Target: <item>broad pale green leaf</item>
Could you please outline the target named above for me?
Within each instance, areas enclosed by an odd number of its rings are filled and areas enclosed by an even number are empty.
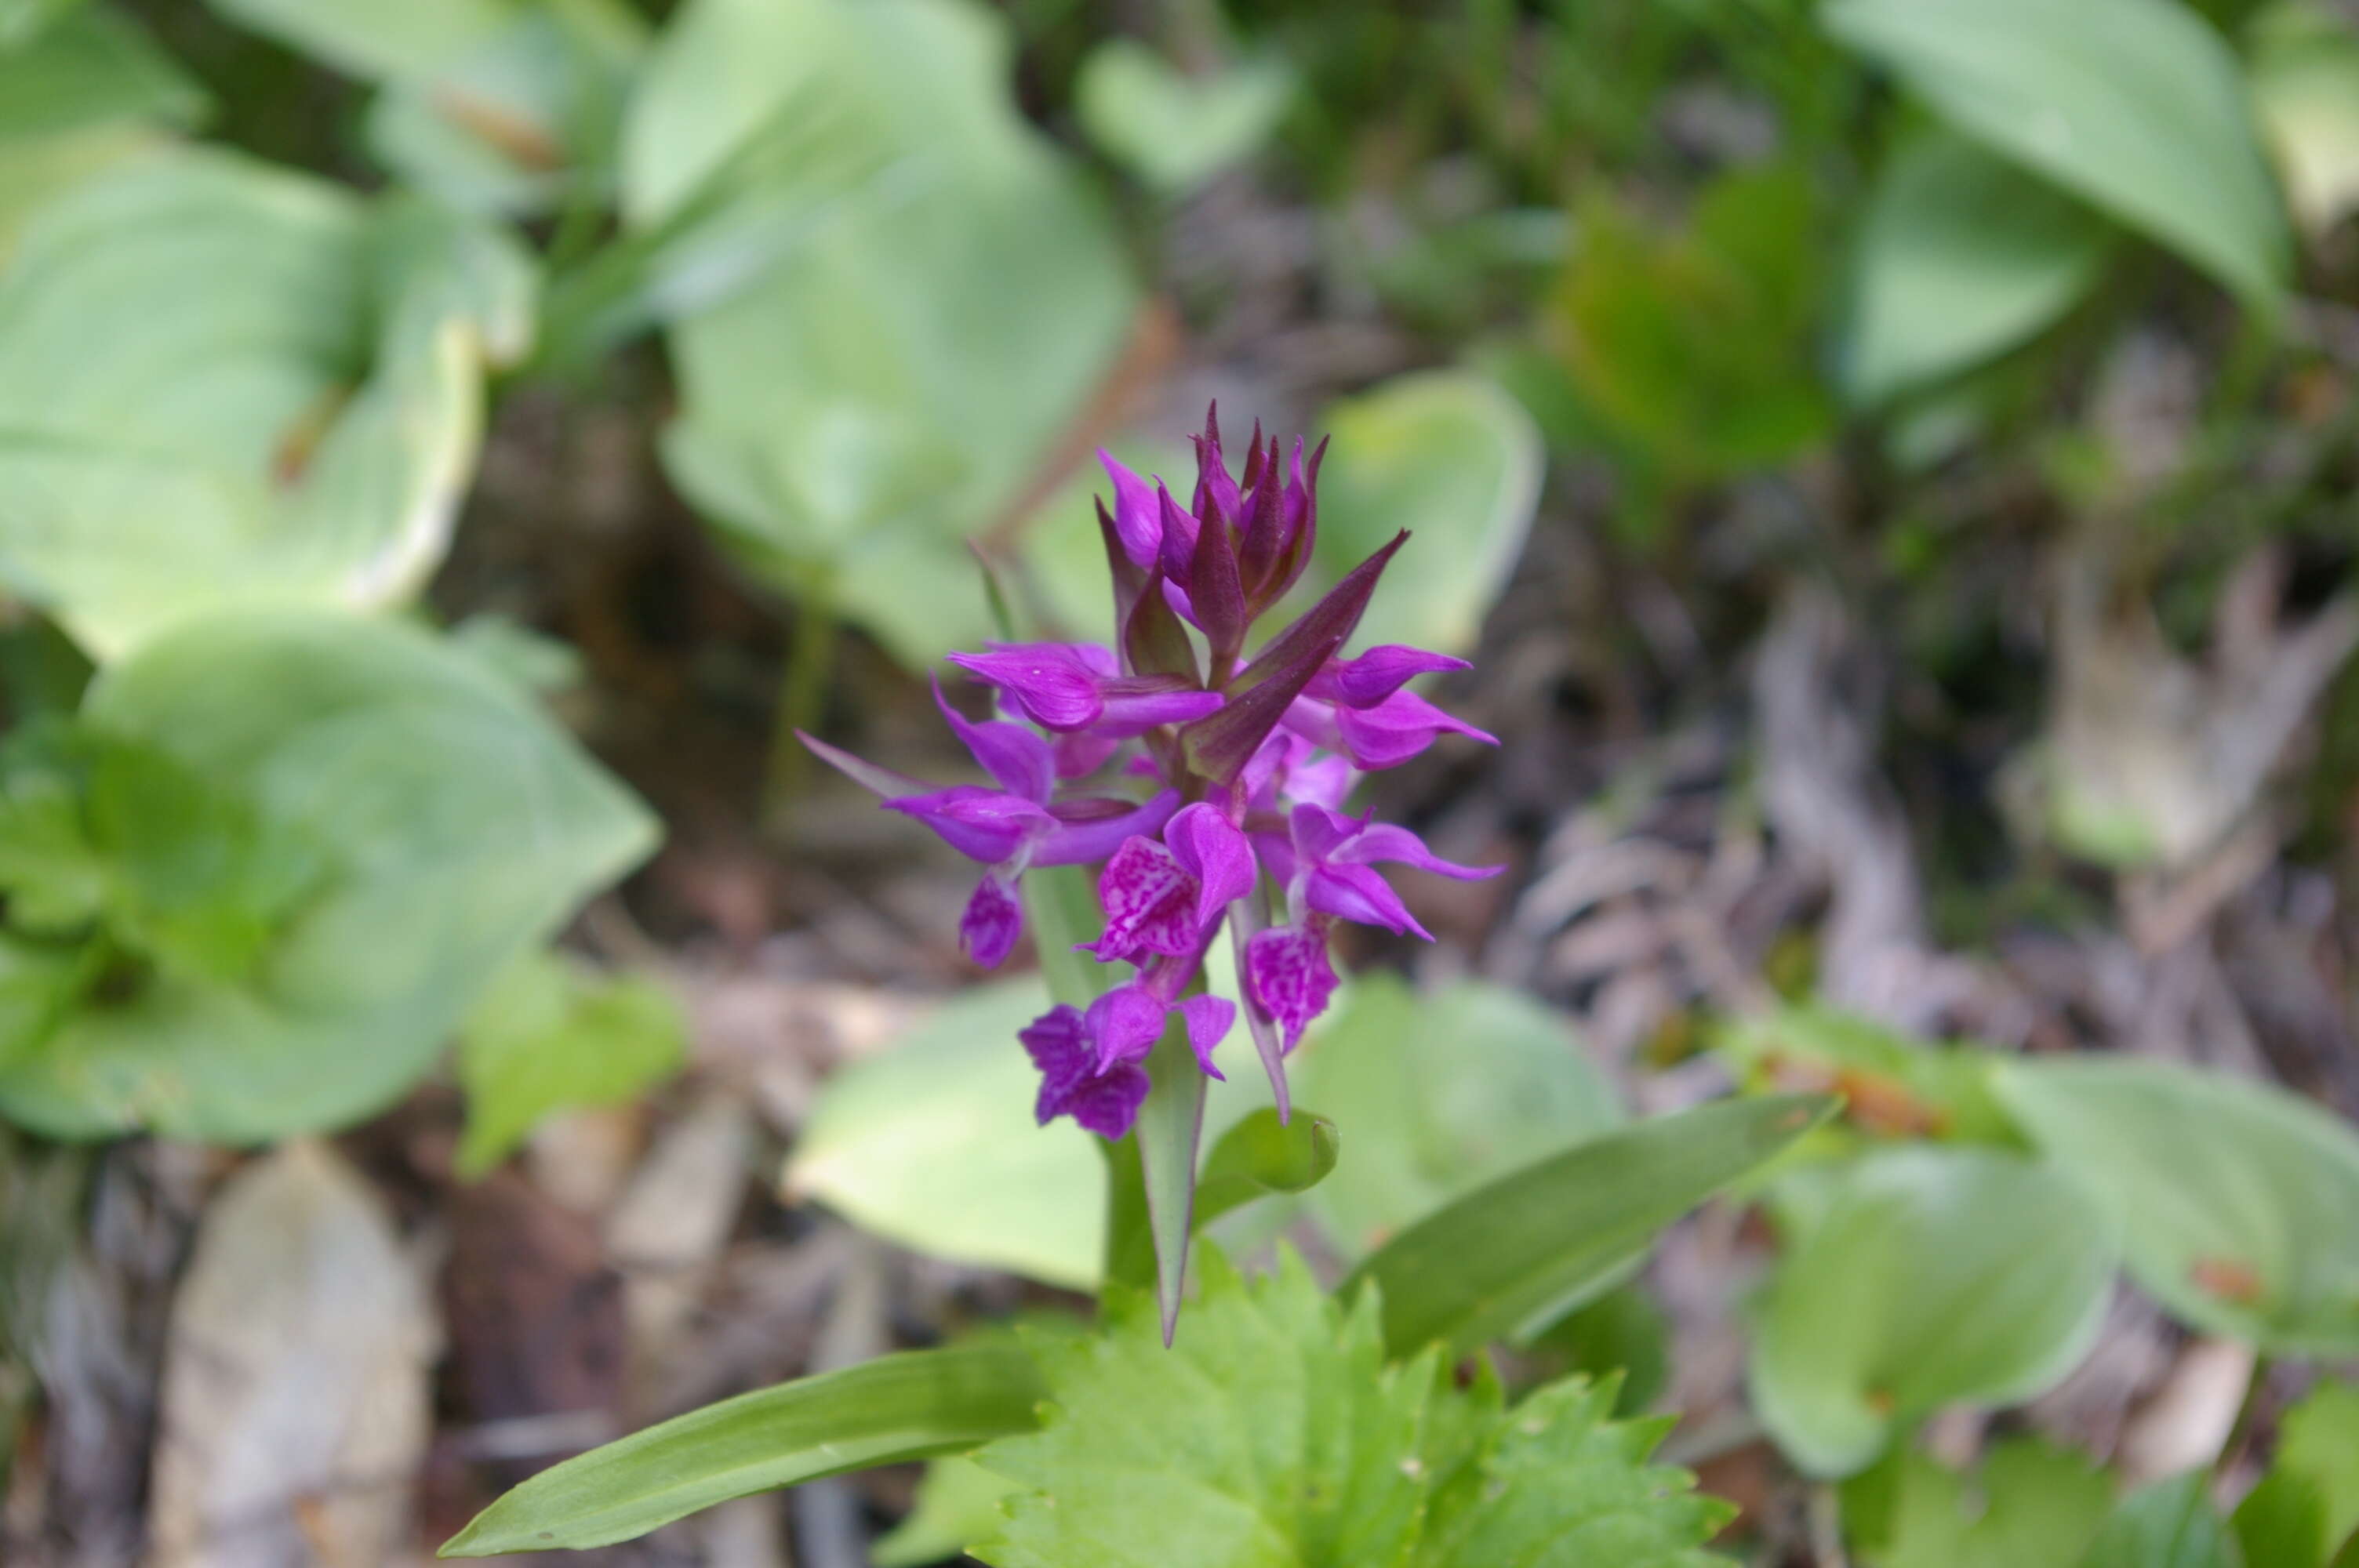
[[[1372,1283],[1382,1291],[1386,1340],[1397,1355],[1437,1341],[1455,1350],[1471,1350],[1492,1339],[1546,1321],[1616,1281],[1666,1225],[1789,1145],[1831,1113],[1834,1103],[1821,1097],[1796,1096],[1719,1102],[1610,1132],[1485,1184],[1416,1223],[1364,1260],[1341,1288],[1343,1294]]]
[[[962,539],[997,524],[1022,503],[1038,470],[1110,367],[1128,331],[1135,293],[1101,211],[1009,102],[1006,36],[995,18],[969,0],[693,0],[657,48],[625,124],[624,210],[635,228],[660,225],[783,112],[810,98],[838,124],[833,140],[864,142],[875,175],[844,190],[834,158],[812,183],[792,162],[776,162],[732,204],[797,219],[822,202],[826,214],[757,277],[673,328],[669,342],[682,393],[682,416],[667,434],[664,455],[673,477],[759,568],[791,591],[826,596],[914,665],[990,633],[984,599]]]
[[[1277,59],[1247,60],[1199,78],[1182,74],[1148,47],[1132,38],[1115,38],[1098,44],[1083,60],[1075,84],[1075,110],[1084,131],[1100,148],[1153,189],[1174,193],[1186,191],[1256,150],[1275,129],[1294,87],[1292,73]]]
[[[1880,1568],[2075,1568],[2112,1509],[2111,1482],[2088,1456],[2027,1438],[2015,1438],[1993,1445],[1969,1486],[1969,1479],[1920,1453],[1905,1450],[1843,1487],[1845,1523],[1854,1546]],[[1893,1495],[1872,1505],[1860,1494],[1874,1485],[1890,1486]]]
[[[1913,1137],[2019,1145],[2020,1139],[1992,1093],[1991,1079],[1996,1059],[1992,1053],[1965,1046],[1939,1046],[1917,1040],[1875,1021],[1813,1004],[1798,1004],[1731,1023],[1716,1034],[1715,1046],[1753,1088],[1839,1092],[1845,1099],[1841,1129],[1831,1127],[1820,1141],[1846,1153],[1861,1146],[1861,1134],[1874,1138]]]
[[[487,40],[524,8],[521,0],[210,0],[214,9],[229,19],[353,76],[375,80],[432,70]]]
[[[2359,28],[2321,6],[2288,0],[2271,7],[2254,26],[2249,80],[2256,107],[2279,167],[2292,210],[2305,229],[2320,234],[2359,206]]]
[[[2050,1159],[2078,1177],[2122,1217],[2128,1271],[2176,1316],[2208,1332],[2245,1338],[2273,1353],[2359,1356],[2359,1134],[2334,1115],[2282,1090],[2222,1074],[2133,1058],[2074,1058],[2006,1064],[1996,1079],[2003,1102]]]
[[[66,16],[81,8],[85,0],[0,0],[0,49],[17,48],[31,41],[41,32]]]
[[[1321,475],[1316,571],[1331,585],[1406,527],[1415,535],[1362,619],[1354,642],[1361,646],[1397,643],[1458,654],[1472,653],[1489,609],[1517,561],[1538,502],[1545,460],[1539,430],[1520,404],[1487,378],[1462,372],[1439,371],[1397,377],[1365,394],[1328,406],[1317,425],[1332,440]]]
[[[1875,1460],[1897,1425],[1952,1402],[2005,1403],[2032,1396],[2062,1377],[2086,1353],[2102,1321],[2118,1251],[2103,1213],[2058,1172],[2014,1153],[1971,1148],[1909,1147],[1871,1152],[1846,1172],[1812,1227],[1784,1260],[1761,1302],[1748,1375],[1753,1406],[1786,1454],[1808,1473],[1845,1476]]]
[[[2260,147],[2234,56],[2208,23],[2178,0],[1983,0],[1962,5],[1944,0],[1829,0],[1819,14],[1833,36],[1897,75],[1955,128],[2071,191],[2181,255],[2254,303],[2273,303],[2285,285],[2291,250],[2284,210]]]
[[[464,211],[504,213],[542,212],[570,198],[602,207],[611,199],[620,120],[630,73],[644,48],[644,26],[632,12],[617,11],[610,26],[575,18],[578,7],[533,9],[431,70],[404,75],[388,84],[369,110],[365,135],[375,157],[403,179]]]
[[[1232,1209],[1263,1195],[1299,1194],[1316,1185],[1332,1173],[1339,1157],[1341,1139],[1337,1126],[1327,1118],[1299,1108],[1282,1123],[1274,1106],[1256,1110],[1229,1128],[1206,1156],[1198,1184],[1193,1223],[1198,1229]]]
[[[788,1192],[823,1201],[867,1228],[920,1251],[1018,1272],[1050,1282],[1087,1290],[1100,1277],[1104,1182],[1092,1136],[1065,1119],[1039,1128],[1032,1119],[1039,1079],[1016,1034],[1050,1004],[1037,979],[983,986],[946,1004],[893,1047],[841,1069],[829,1081],[791,1154],[786,1176]]]
[[[1976,365],[2028,340],[2071,309],[2094,285],[2108,249],[2109,227],[2089,209],[1971,141],[1937,131],[1907,142],[1880,170],[1854,245],[1842,368],[1845,391],[1863,406]]]
[[[1501,1175],[1618,1125],[1625,1116],[1613,1087],[1561,1018],[1516,992],[1478,981],[1463,981],[1420,999],[1397,975],[1375,972],[1360,978],[1328,1022],[1290,1057],[1289,1075],[1296,1097],[1333,1119],[1351,1138],[1350,1150],[1332,1176],[1306,1203],[1338,1255],[1353,1260],[1446,1203]]]
[[[2325,1502],[2317,1485],[2305,1476],[2278,1467],[2273,1469],[2240,1501],[2230,1520],[2245,1562],[2291,1568],[2327,1568],[2329,1545]]]
[[[686,1022],[676,1000],[658,981],[634,975],[602,975],[555,952],[529,952],[512,962],[473,1008],[459,1030],[458,1076],[467,1097],[467,1121],[455,1162],[462,1180],[482,1175],[505,1157],[543,1117],[562,1109],[625,1103],[669,1076],[679,1065],[686,1050]]]
[[[475,996],[516,953],[544,941],[582,899],[646,855],[656,835],[650,816],[514,687],[419,630],[328,612],[246,611],[169,632],[102,674],[89,690],[81,720],[92,730],[164,752],[213,792],[317,849],[329,863],[293,908],[276,920],[247,979],[234,984],[163,967],[95,978],[68,1013],[0,1070],[0,1113],[57,1136],[93,1136],[144,1127],[172,1135],[242,1143],[354,1120],[402,1093],[427,1067]]]
[[[547,1469],[500,1498],[440,1549],[444,1557],[488,1557],[506,1552],[588,1548],[636,1538],[659,1526],[720,1502],[831,1475],[953,1452],[1035,1426],[1042,1388],[1029,1355],[1001,1345],[903,1353],[727,1400],[674,1419]]]
[[[48,137],[115,121],[140,121],[181,128],[195,126],[212,109],[208,93],[131,21],[108,10],[81,9],[45,28],[25,47],[0,50],[0,161],[13,157],[16,139]]]
[[[2127,1497],[2113,1512],[2075,1568],[2245,1568],[2237,1541],[2208,1498],[2209,1473],[2201,1469],[2146,1487]],[[2253,1568],[2291,1568],[2275,1563],[2255,1564]]]
[[[305,603],[369,609],[403,600],[439,563],[479,442],[484,364],[520,354],[529,332],[527,263],[509,240],[406,200],[367,206],[339,188],[213,151],[139,159],[40,208],[0,283],[0,579],[52,612],[95,654],[115,658],[175,622],[215,609]]]
[[[1171,1350],[1162,1347],[1153,1303],[1136,1292],[1115,1292],[1104,1334],[1038,1344],[1052,1411],[1039,1433],[996,1441],[975,1454],[975,1463],[1018,1484],[999,1537],[972,1551],[1000,1568],[1461,1568],[1611,1563],[1617,1568],[1708,1568],[1701,1543],[1727,1516],[1721,1504],[1690,1493],[1691,1476],[1646,1462],[1663,1424],[1610,1422],[1611,1388],[1578,1379],[1548,1386],[1510,1409],[1488,1373],[1461,1390],[1435,1350],[1388,1368],[1375,1303],[1364,1295],[1348,1315],[1321,1295],[1298,1260],[1282,1251],[1277,1273],[1247,1287],[1214,1249],[1206,1249],[1201,1291]]]

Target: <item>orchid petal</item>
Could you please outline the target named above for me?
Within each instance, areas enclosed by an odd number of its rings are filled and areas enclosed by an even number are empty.
[[[886,799],[926,795],[938,787],[931,783],[878,766],[820,741],[798,729],[794,734],[810,752],[856,783]]]
[[[1082,1013],[1072,1006],[1059,1004],[1017,1033],[1019,1041],[1044,1078],[1036,1108],[1036,1119],[1043,1125],[1065,1110],[1065,1100],[1078,1082],[1090,1075],[1093,1064]]]
[[[1046,803],[1055,781],[1054,759],[1049,744],[1026,728],[1001,720],[970,721],[947,701],[938,679],[931,681],[935,701],[946,722],[984,769],[1006,791],[1035,802]]]
[[[958,785],[924,795],[885,801],[886,807],[919,818],[963,856],[990,865],[1010,860],[1026,843],[1052,830],[1055,819],[1038,804],[1007,793],[973,785]]]
[[[995,968],[1005,960],[1022,931],[1022,907],[1015,893],[1015,878],[993,871],[981,881],[962,914],[960,926],[961,946],[972,961],[986,969]]]
[[[1475,867],[1450,861],[1434,855],[1417,834],[1396,824],[1366,823],[1332,857],[1336,861],[1361,864],[1395,861],[1419,870],[1462,881],[1481,880],[1498,875],[1505,866]]]
[[[1272,927],[1253,936],[1245,946],[1245,983],[1256,1004],[1278,1024],[1285,1052],[1293,1050],[1310,1022],[1325,1010],[1338,982],[1328,954],[1325,922],[1314,920],[1299,925]]]
[[[1141,569],[1151,568],[1158,557],[1164,532],[1153,485],[1147,480],[1100,448],[1096,454],[1114,489],[1116,499],[1112,520],[1125,557]]]
[[[1397,765],[1424,752],[1440,733],[1456,733],[1495,746],[1496,738],[1451,716],[1414,693],[1403,689],[1364,709],[1340,706],[1332,711],[1340,742],[1336,748],[1349,754],[1359,767],[1372,771]]]
[[[1209,925],[1224,905],[1252,891],[1258,874],[1252,849],[1244,832],[1211,804],[1198,803],[1180,809],[1166,826],[1164,838],[1180,868],[1199,884],[1194,917],[1200,930]]]
[[[1361,924],[1383,927],[1396,934],[1411,934],[1430,942],[1433,938],[1414,917],[1381,874],[1369,866],[1330,863],[1311,867],[1304,880],[1304,902],[1310,910]]]
[[[1225,1081],[1225,1077],[1213,1064],[1212,1055],[1234,1022],[1236,1009],[1233,1001],[1208,995],[1201,995],[1182,1000],[1176,1008],[1184,1020],[1190,1044],[1203,1073],[1217,1080]]]
[[[1076,730],[1093,723],[1104,709],[1098,679],[1071,645],[1042,643],[1024,644],[993,643],[985,654],[951,653],[948,660],[1007,694],[1027,718],[1049,730]]]
[[[1398,644],[1387,644],[1370,649],[1354,658],[1331,660],[1305,689],[1306,695],[1358,708],[1374,707],[1397,692],[1409,680],[1422,674],[1471,669],[1467,660]]]
[[[1095,1071],[1102,1074],[1119,1062],[1141,1060],[1152,1051],[1164,1032],[1167,1004],[1135,982],[1106,992],[1092,1003],[1084,1014],[1084,1030],[1093,1045]]]
[[[1141,951],[1184,957],[1194,950],[1199,928],[1194,919],[1195,885],[1167,847],[1143,836],[1126,838],[1109,859],[1099,882],[1099,892],[1106,921],[1098,942],[1082,946],[1104,962],[1131,957]]]
[[[1060,1108],[1084,1129],[1114,1142],[1129,1132],[1152,1086],[1147,1073],[1137,1065],[1121,1063],[1104,1074],[1080,1081],[1064,1098]]]
[[[1161,830],[1179,805],[1179,793],[1166,788],[1147,802],[1126,811],[1097,816],[1072,815],[1091,801],[1058,801],[1048,808],[1054,825],[1038,840],[1029,863],[1040,867],[1083,864],[1103,860],[1114,852],[1125,840],[1136,836],[1152,835]],[[1123,803],[1108,799],[1104,804],[1116,806]]]

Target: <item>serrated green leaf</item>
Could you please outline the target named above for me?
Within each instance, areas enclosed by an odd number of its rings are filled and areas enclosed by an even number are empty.
[[[1907,1147],[1870,1152],[1846,1170],[1814,1226],[1783,1261],[1762,1300],[1748,1377],[1753,1406],[1781,1447],[1804,1471],[1821,1476],[1849,1475],[1874,1461],[1897,1425],[1952,1402],[2007,1403],[2044,1390],[2084,1356],[2102,1323],[2117,1253],[2105,1217],[2060,1173],[2018,1155],[1974,1148]]]
[[[460,1028],[456,1072],[467,1097],[467,1118],[454,1168],[462,1180],[480,1177],[505,1157],[541,1119],[560,1109],[625,1103],[670,1075],[685,1056],[687,1022],[672,995],[654,980],[632,975],[601,975],[554,952],[530,952],[513,961],[471,1011]]]
[[[982,986],[947,1003],[886,1051],[841,1069],[829,1080],[796,1144],[785,1174],[788,1193],[821,1200],[872,1231],[924,1252],[1015,1271],[1074,1289],[1093,1287],[1100,1274],[1104,1183],[1093,1136],[1066,1120],[1037,1127],[1032,1113],[1039,1078],[1015,1036],[1049,1006],[1049,998],[1036,979]]]
[[[1386,1344],[1398,1355],[1436,1341],[1461,1351],[1544,1321],[1614,1281],[1672,1220],[1785,1148],[1832,1112],[1834,1103],[1819,1096],[1721,1101],[1605,1134],[1486,1184],[1425,1217],[1364,1260],[1340,1289],[1344,1295],[1370,1283],[1381,1288]]]
[[[589,1548],[636,1538],[674,1519],[726,1500],[832,1475],[952,1452],[1035,1426],[1041,1385],[1029,1355],[1002,1345],[894,1354],[837,1372],[807,1378],[707,1406],[552,1466],[503,1495],[440,1550],[444,1557],[482,1557],[514,1552]]]
[[[1646,1463],[1661,1425],[1610,1422],[1611,1388],[1575,1379],[1549,1386],[1510,1409],[1488,1375],[1462,1391],[1434,1352],[1387,1368],[1375,1302],[1364,1298],[1348,1314],[1321,1293],[1297,1259],[1283,1253],[1277,1273],[1248,1285],[1210,1248],[1201,1266],[1201,1287],[1172,1350],[1161,1347],[1158,1314],[1144,1295],[1117,1294],[1104,1334],[1039,1347],[1052,1412],[1040,1433],[993,1443],[974,1461],[1018,1484],[999,1538],[972,1550],[1000,1568],[1549,1568],[1610,1561],[1619,1568],[1706,1568],[1701,1544],[1727,1516],[1722,1505],[1690,1493],[1690,1476]]]
[[[1352,1137],[1351,1155],[1306,1204],[1339,1256],[1353,1261],[1394,1234],[1481,1184],[1621,1124],[1625,1115],[1614,1088],[1562,1018],[1517,992],[1477,981],[1460,982],[1421,998],[1396,975],[1377,971],[1358,978],[1325,1022],[1289,1058],[1289,1076],[1296,1098],[1334,1119]]]
[[[1016,1488],[1013,1483],[982,1467],[971,1457],[961,1455],[936,1459],[929,1464],[918,1488],[915,1508],[890,1531],[875,1541],[868,1554],[874,1568],[919,1568],[962,1556],[967,1545],[995,1534],[1001,1519],[1001,1502]]]
[[[1074,107],[1082,129],[1100,148],[1147,185],[1162,192],[1182,193],[1256,150],[1275,129],[1295,85],[1292,72],[1277,59],[1246,60],[1202,76],[1185,76],[1147,46],[1128,38],[1113,38],[1096,45],[1082,61],[1074,83]]]
[[[2245,1568],[2237,1542],[2209,1499],[2209,1472],[2201,1469],[2147,1486],[2130,1495],[2115,1508],[2075,1568]]]
[[[1523,1347],[1527,1353],[1562,1357],[1566,1369],[1601,1379],[1620,1379],[1614,1409],[1617,1415],[1635,1415],[1653,1404],[1669,1380],[1672,1325],[1662,1310],[1640,1284],[1620,1285],[1568,1314],[1532,1336]]]
[[[1846,393],[1863,406],[1974,366],[2030,339],[2070,309],[2095,285],[2111,236],[2105,221],[2057,189],[1966,139],[1937,131],[1913,139],[1892,155],[1879,172],[1854,243],[1842,370]]]
[[[409,200],[364,204],[338,187],[215,151],[187,150],[133,160],[40,207],[0,281],[0,580],[47,609],[96,655],[115,658],[175,622],[219,608],[302,603],[366,610],[404,600],[439,563],[479,442],[484,366],[519,354],[528,335],[529,265],[512,240]]]
[[[797,241],[728,296],[677,322],[669,337],[683,406],[663,446],[672,477],[760,570],[791,592],[821,592],[916,666],[990,633],[985,600],[962,539],[1002,520],[1115,358],[1129,330],[1135,291],[1103,215],[1009,100],[1006,32],[995,16],[964,0],[696,0],[665,30],[629,111],[622,159],[624,210],[635,230],[664,223],[747,141],[800,100],[815,101],[858,176],[848,182],[832,160],[817,179],[790,161],[742,183],[730,209],[756,216],[777,211],[799,226]]]
[[[171,969],[102,977],[49,1033],[0,1069],[0,1112],[55,1135],[85,1138],[139,1127],[225,1142],[252,1141],[353,1120],[404,1091],[429,1065],[474,996],[516,952],[545,940],[582,898],[647,853],[656,829],[644,809],[509,685],[415,628],[330,613],[273,611],[196,622],[156,638],[92,683],[81,718],[91,730],[158,750],[255,818],[316,847],[328,860],[319,886],[276,928],[247,977],[234,983]],[[185,845],[201,860],[219,846]]]
[[[2337,1117],[2286,1091],[2222,1074],[2137,1058],[2071,1058],[2004,1064],[1995,1083],[2002,1101],[2048,1157],[2082,1181],[2122,1217],[2128,1271],[2176,1316],[2206,1331],[2247,1339],[2274,1353],[2359,1356],[2359,1233],[2349,1217],[2359,1211],[2359,1135]]]
[[[2207,22],[2177,0],[1984,0],[1964,6],[1936,0],[1830,0],[1818,15],[1835,38],[1895,73],[1955,128],[2045,177],[2171,249],[2256,304],[2273,303],[2284,287],[2291,253],[2285,214],[2258,143],[2234,55]]]

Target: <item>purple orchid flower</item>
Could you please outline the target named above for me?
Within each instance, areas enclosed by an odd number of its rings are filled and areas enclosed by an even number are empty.
[[[1111,1140],[1127,1134],[1150,1087],[1143,1062],[1176,1024],[1205,1074],[1220,1078],[1213,1054],[1243,1011],[1283,1117],[1289,1108],[1283,1060],[1328,1005],[1338,982],[1328,944],[1339,921],[1430,936],[1375,867],[1393,863],[1462,880],[1497,873],[1441,860],[1409,830],[1343,810],[1360,773],[1399,764],[1448,733],[1493,741],[1408,689],[1416,676],[1468,668],[1463,660],[1396,644],[1343,652],[1403,534],[1377,551],[1300,615],[1247,653],[1253,625],[1298,582],[1312,557],[1322,444],[1309,454],[1253,431],[1241,475],[1229,472],[1215,416],[1208,414],[1188,508],[1166,486],[1101,454],[1115,495],[1098,514],[1114,592],[1115,634],[1111,643],[1001,643],[950,660],[995,690],[1001,719],[968,720],[936,692],[944,717],[993,784],[937,786],[881,769],[805,736],[813,751],[986,868],[961,923],[961,942],[978,964],[995,965],[1011,950],[1023,926],[1017,881],[1027,867],[1097,863],[1103,933],[1082,950],[1133,971],[1085,1008],[1058,1005],[1019,1033],[1043,1080],[1035,1112],[1043,1123],[1062,1115]],[[1203,965],[1224,926],[1231,932],[1243,1007],[1201,992]],[[1117,759],[1111,787],[1152,789],[1147,798],[1075,791]]]

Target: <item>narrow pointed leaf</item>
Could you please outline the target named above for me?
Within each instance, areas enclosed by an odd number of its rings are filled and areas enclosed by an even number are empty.
[[[1649,1246],[1657,1232],[1710,1195],[1775,1155],[1830,1115],[1836,1102],[1825,1097],[1785,1096],[1717,1102],[1611,1133],[1502,1177],[1427,1217],[1365,1260],[1340,1287],[1347,1294],[1367,1281],[1380,1286],[1386,1342],[1396,1355],[1438,1341],[1462,1351],[1511,1332],[1608,1282]]]
[[[1157,1292],[1165,1341],[1170,1343],[1179,1314],[1191,1223],[1197,1161],[1207,1082],[1188,1042],[1184,1021],[1175,1011],[1164,1035],[1145,1064],[1152,1086],[1134,1129],[1157,1269]]]
[[[993,1438],[1034,1430],[1043,1389],[1030,1357],[1009,1346],[975,1346],[900,1354],[721,1401],[601,1447],[537,1475],[496,1500],[440,1550],[444,1557],[483,1557],[515,1552],[590,1548],[632,1539],[688,1514],[730,1499],[826,1476],[967,1449]]]
[[[1341,1133],[1332,1120],[1311,1113],[1283,1121],[1274,1108],[1264,1108],[1251,1113],[1220,1138],[1205,1162],[1197,1185],[1194,1224],[1199,1229],[1235,1207],[1266,1195],[1302,1193],[1316,1185],[1332,1171],[1340,1153]]]

